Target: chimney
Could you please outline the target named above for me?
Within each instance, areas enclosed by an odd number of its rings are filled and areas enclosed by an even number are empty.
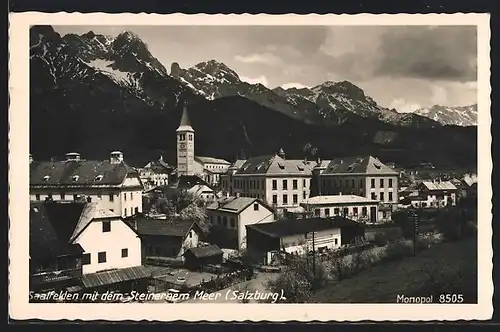
[[[66,161],[78,161],[82,158],[80,158],[80,154],[75,152],[71,152],[66,154]]]
[[[281,148],[280,148],[277,154],[280,158],[285,159],[285,154],[283,149]]]
[[[240,197],[240,193],[238,192],[236,192],[235,195],[236,198],[239,198]]]
[[[123,153],[119,151],[114,151],[110,153],[110,163],[113,164],[120,164],[122,161],[123,163]]]
[[[339,192],[339,196],[342,196],[342,192]]]
[[[340,164],[343,164],[343,159],[340,159]]]
[[[32,154],[29,154],[29,163],[31,164],[33,162],[33,158]]]
[[[92,198],[89,196],[87,196],[87,199],[86,199],[88,203],[91,203],[92,202]]]
[[[320,157],[318,157],[316,161],[317,165],[320,165],[322,161]]]

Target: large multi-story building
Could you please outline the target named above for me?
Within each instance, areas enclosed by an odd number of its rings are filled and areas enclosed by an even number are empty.
[[[287,160],[283,151],[281,148],[277,155],[254,157],[240,163],[239,167],[235,164],[229,167],[228,171],[222,178],[221,182],[224,189],[229,195],[239,194],[240,196],[257,198],[262,200],[274,208],[279,210],[293,212],[294,210],[301,209],[300,204],[308,198],[310,193],[310,186],[312,174],[312,167],[316,164],[303,160]]]
[[[312,180],[314,189],[310,196],[335,195],[344,194],[361,196],[372,200],[379,201],[379,220],[389,219],[391,213],[396,207],[398,203],[398,184],[399,174],[376,158],[371,156],[336,158],[330,161],[326,166],[322,163],[317,165],[313,170],[314,175]]]
[[[90,197],[93,202],[98,202],[102,208],[110,210],[123,217],[127,217],[142,212],[142,198],[143,186],[138,172],[124,162],[122,152],[117,151],[110,153],[110,160],[85,160],[77,153],[66,153],[66,160],[60,161],[37,161],[30,158],[30,201],[42,201],[48,198],[55,201],[60,200],[77,200],[81,197]]]
[[[148,189],[160,186],[165,186],[169,184],[169,178],[174,168],[163,160],[163,156],[160,156],[159,160],[151,161],[143,167],[140,171],[140,177],[146,189]]]

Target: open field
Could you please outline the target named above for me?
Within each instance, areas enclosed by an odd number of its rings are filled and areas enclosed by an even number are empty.
[[[465,302],[474,304],[477,300],[477,243],[474,238],[455,242],[441,244],[419,253],[416,257],[410,257],[402,260],[375,266],[356,276],[328,286],[324,288],[313,296],[313,301],[318,303],[395,303],[398,295],[404,294],[408,296],[427,296],[434,295],[434,302],[438,302],[437,295],[440,291],[448,293],[463,294]],[[433,277],[436,282],[430,282]]]

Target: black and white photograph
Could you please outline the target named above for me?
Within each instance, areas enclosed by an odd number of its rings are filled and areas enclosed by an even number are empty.
[[[17,303],[17,314],[24,318],[69,317],[84,319],[73,304],[88,311],[89,318],[140,319],[145,305],[165,320],[265,320],[280,319],[352,320],[479,319],[491,316],[492,281],[489,44],[488,15],[386,15],[383,20],[374,15],[292,17],[259,15],[249,16],[171,15],[41,14],[11,15],[11,46],[18,51],[11,58],[11,103],[10,177],[11,195],[10,264],[11,301]],[[353,313],[347,304],[362,304],[364,309]],[[247,304],[253,309],[241,310],[238,304]]]

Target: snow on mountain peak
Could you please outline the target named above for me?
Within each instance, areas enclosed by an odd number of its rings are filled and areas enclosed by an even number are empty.
[[[435,105],[425,108],[417,109],[412,113],[427,117],[444,125],[469,126],[477,126],[477,104],[473,105],[454,107],[448,107],[440,105]]]

